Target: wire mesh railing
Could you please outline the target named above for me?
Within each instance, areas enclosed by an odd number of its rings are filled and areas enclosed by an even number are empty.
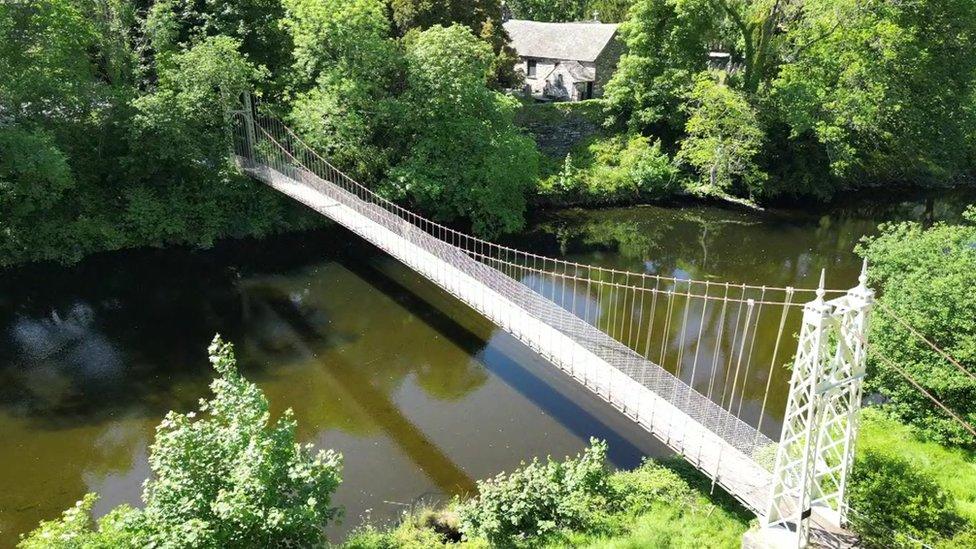
[[[235,113],[234,153],[242,168],[254,172],[270,169],[269,177],[283,176],[310,187],[402,238],[403,254],[415,247],[438,258],[447,267],[460,270],[576,342],[678,408],[738,450],[770,467],[759,455],[769,455],[775,445],[766,433],[778,433],[789,373],[781,366],[791,358],[796,341],[783,335],[798,325],[803,295],[812,290],[701,281],[643,273],[625,272],[552,258],[496,244],[430,220],[376,194],[343,173],[305,143],[283,123],[275,118]]]

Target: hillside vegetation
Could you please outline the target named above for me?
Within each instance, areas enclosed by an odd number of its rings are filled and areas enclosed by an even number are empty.
[[[269,0],[230,1],[39,0],[0,3],[0,247],[0,265],[39,260],[73,261],[91,252],[136,246],[209,245],[217,238],[302,228],[318,222],[285,200],[243,178],[229,163],[229,110],[237,107],[240,92],[254,90],[265,110],[284,119],[337,166],[387,196],[437,219],[489,236],[521,229],[529,196],[543,204],[643,202],[678,193],[729,197],[757,202],[828,198],[848,188],[954,184],[970,180],[976,156],[976,55],[976,8],[970,0],[924,0],[900,4],[879,0],[811,0],[768,3],[727,0],[521,0],[509,4],[516,16],[558,21],[589,18],[594,10],[606,21],[621,21],[620,38],[627,48],[602,100],[587,108],[600,130],[559,158],[541,158],[535,144],[515,123],[530,106],[503,91],[521,87],[499,0]]]

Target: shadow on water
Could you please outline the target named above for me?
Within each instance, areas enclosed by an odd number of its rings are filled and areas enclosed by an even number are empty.
[[[387,391],[379,387],[369,378],[365,369],[334,357],[322,370],[327,373],[337,394],[346,396],[349,404],[360,409],[363,415],[370,418],[400,449],[411,461],[431,479],[442,492],[449,494],[473,493],[476,489],[474,481],[433,443],[417,426],[410,422],[392,400]],[[315,326],[308,322],[290,301],[279,296],[265,299],[264,305],[281,318],[281,324],[289,326],[293,332],[291,339],[295,348],[299,349],[306,359],[314,359],[316,354],[312,349],[317,347],[322,338]]]
[[[470,492],[473,481],[535,455],[575,453],[592,434],[610,440],[611,461],[624,468],[661,449],[642,431],[510,337],[448,295],[343,230],[331,229],[254,241],[225,242],[206,252],[180,249],[130,251],[94,256],[73,267],[38,265],[0,272],[0,441],[0,546],[10,545],[40,519],[54,517],[88,491],[102,492],[101,511],[122,502],[137,502],[153,428],[168,409],[193,409],[212,377],[205,350],[215,331],[237,345],[242,371],[266,390],[273,408],[295,407],[300,439],[342,448],[352,457],[337,502],[359,513],[385,500],[412,501],[418,494]],[[859,262],[850,249],[881,220],[954,220],[973,196],[944,195],[922,201],[860,202],[826,211],[749,213],[694,206],[682,208],[646,207],[548,213],[532,224],[528,231],[508,241],[516,247],[580,262],[657,274],[776,285],[813,286],[820,268],[827,267],[830,286],[854,285]],[[720,323],[715,309],[694,310],[689,320],[712,331]],[[724,363],[732,351],[720,341],[715,355]],[[677,331],[660,342],[674,354]],[[607,308],[617,297],[610,295],[590,303]],[[747,397],[742,414],[751,414],[754,403]]]
[[[576,398],[595,398],[579,386],[570,394],[556,390],[551,380],[544,379],[532,371],[516,358],[505,352],[503,344],[492,345],[496,338],[509,339],[509,345],[522,346],[512,338],[494,328],[485,319],[477,318],[471,310],[459,311],[464,305],[436,287],[424,281],[419,283],[428,287],[423,290],[402,284],[381,269],[361,265],[355,272],[374,287],[390,296],[395,296],[400,305],[425,321],[430,326],[475,357],[483,366],[583,440],[595,435],[608,441],[609,447],[608,457],[615,466],[627,468],[637,466],[646,454],[595,415],[582,408]],[[432,292],[439,294],[435,299],[425,299],[420,296]],[[491,334],[487,339],[482,335],[487,331]],[[478,326],[469,328],[464,325]]]

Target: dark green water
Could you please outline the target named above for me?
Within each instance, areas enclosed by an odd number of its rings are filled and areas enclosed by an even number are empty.
[[[168,250],[99,255],[72,267],[34,266],[0,273],[0,547],[8,546],[43,518],[52,518],[90,490],[100,493],[99,513],[123,502],[138,503],[153,428],[168,409],[190,410],[206,391],[211,375],[204,352],[215,331],[236,343],[242,368],[268,395],[276,412],[293,407],[303,439],[345,454],[344,482],[335,499],[347,512],[334,537],[359,524],[365,515],[380,521],[395,518],[405,506],[472,490],[474,482],[535,456],[575,454],[591,435],[609,439],[613,463],[624,468],[637,464],[644,455],[664,456],[665,450],[642,431],[472,311],[340,228],[320,232],[222,244],[210,251]],[[851,247],[883,219],[957,219],[969,197],[954,196],[874,205],[862,203],[825,212],[745,213],[709,207],[648,207],[551,214],[535,221],[523,235],[510,241],[519,247],[590,263],[682,277],[776,285],[813,286],[823,266],[833,287],[853,286],[859,265]]]

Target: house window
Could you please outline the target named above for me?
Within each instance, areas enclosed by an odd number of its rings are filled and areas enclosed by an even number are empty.
[[[594,91],[593,83],[594,82],[590,81],[586,83],[585,99],[592,99]]]
[[[536,60],[530,59],[527,62],[527,76],[532,78],[536,77],[537,71],[537,64]]]

